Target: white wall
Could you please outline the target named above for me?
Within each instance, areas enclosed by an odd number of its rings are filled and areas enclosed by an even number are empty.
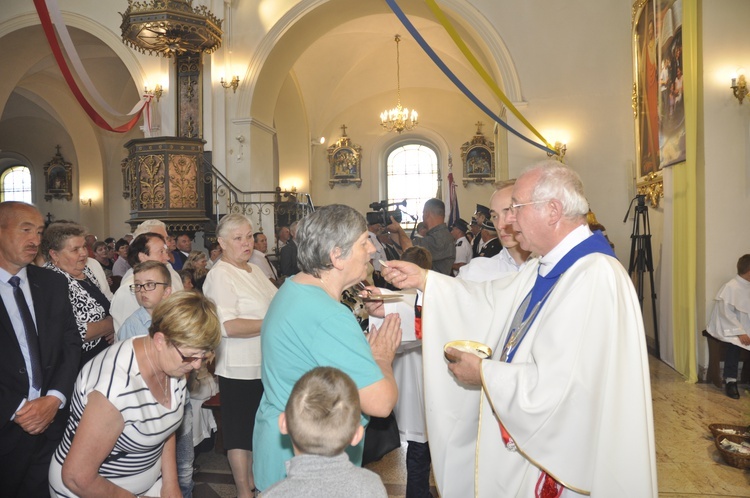
[[[702,2],[702,29],[703,102],[702,111],[703,163],[700,171],[705,205],[701,214],[705,219],[705,287],[698,296],[698,326],[702,328],[713,306],[712,300],[722,284],[736,274],[736,262],[739,256],[750,252],[750,231],[745,223],[747,215],[750,211],[750,101],[746,100],[740,106],[729,88],[732,73],[739,67],[744,67],[750,76],[750,55],[742,34],[747,30],[747,20],[750,16],[750,2],[742,0],[712,0]]]

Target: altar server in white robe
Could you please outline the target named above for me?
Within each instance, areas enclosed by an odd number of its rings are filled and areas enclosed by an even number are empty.
[[[558,162],[548,161],[531,167],[516,182],[508,218],[523,249],[539,254],[516,275],[480,284],[444,277],[398,261],[390,262],[383,275],[397,287],[415,287],[425,292],[422,319],[427,424],[436,483],[442,497],[548,497],[589,495],[608,498],[657,496],[653,419],[647,354],[640,307],[630,279],[601,234],[592,234],[585,221],[588,209],[579,175]],[[458,361],[448,365],[443,356],[443,344],[453,339],[472,339],[493,347],[492,357],[483,361],[471,354],[450,350]],[[471,329],[462,323],[461,316],[469,313],[474,317]]]
[[[737,382],[739,357],[742,348],[750,350],[750,254],[745,254],[738,259],[737,266],[737,274],[729,281],[722,286],[715,298],[714,306],[706,330],[715,338],[726,343],[725,352],[724,370],[725,390],[727,395],[735,400],[740,398]]]

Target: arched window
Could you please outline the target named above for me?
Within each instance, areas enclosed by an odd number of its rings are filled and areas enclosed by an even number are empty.
[[[27,166],[13,166],[4,170],[0,176],[0,201],[20,201],[28,203],[32,203],[31,180],[31,173]]]
[[[406,199],[407,205],[403,210],[413,215],[421,217],[424,204],[428,199],[435,197],[441,197],[439,191],[439,179],[438,160],[436,152],[428,146],[418,143],[407,143],[396,148],[388,154],[386,164],[386,180],[387,198],[389,203],[400,202]],[[415,224],[406,216],[402,221],[402,226],[410,228]]]

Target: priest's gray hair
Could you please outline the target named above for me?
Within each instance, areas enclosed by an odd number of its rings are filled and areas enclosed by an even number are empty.
[[[242,214],[236,213],[224,215],[217,226],[216,233],[217,236],[225,239],[230,235],[230,232],[244,226],[249,225],[251,233],[253,230],[252,223],[248,217]]]
[[[546,160],[530,167],[524,174],[539,171],[540,175],[532,194],[531,201],[542,201],[556,199],[562,204],[564,217],[571,219],[585,217],[589,210],[589,206],[584,193],[583,184],[578,173],[556,160]]]
[[[367,227],[365,219],[361,214],[349,206],[335,204],[320,208],[303,218],[299,223],[295,240],[298,246],[298,265],[301,271],[319,278],[321,271],[332,269],[331,253],[338,247],[341,251],[340,257],[344,258],[348,257],[354,244],[361,235],[367,231]]]

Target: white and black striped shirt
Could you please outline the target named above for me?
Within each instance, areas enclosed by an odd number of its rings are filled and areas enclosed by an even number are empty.
[[[98,391],[121,412],[125,425],[112,450],[99,469],[99,474],[119,486],[137,495],[144,494],[161,478],[161,455],[165,441],[180,425],[184,410],[183,406],[188,396],[185,379],[170,378],[171,399],[170,408],[163,407],[153,396],[141,375],[133,345],[137,337],[114,344],[85,365],[77,378],[71,402],[70,417],[61,443],[52,460],[49,477],[51,490],[59,496],[75,496],[62,484],[61,473],[62,465],[69,451],[78,426],[86,406],[88,393]]]

